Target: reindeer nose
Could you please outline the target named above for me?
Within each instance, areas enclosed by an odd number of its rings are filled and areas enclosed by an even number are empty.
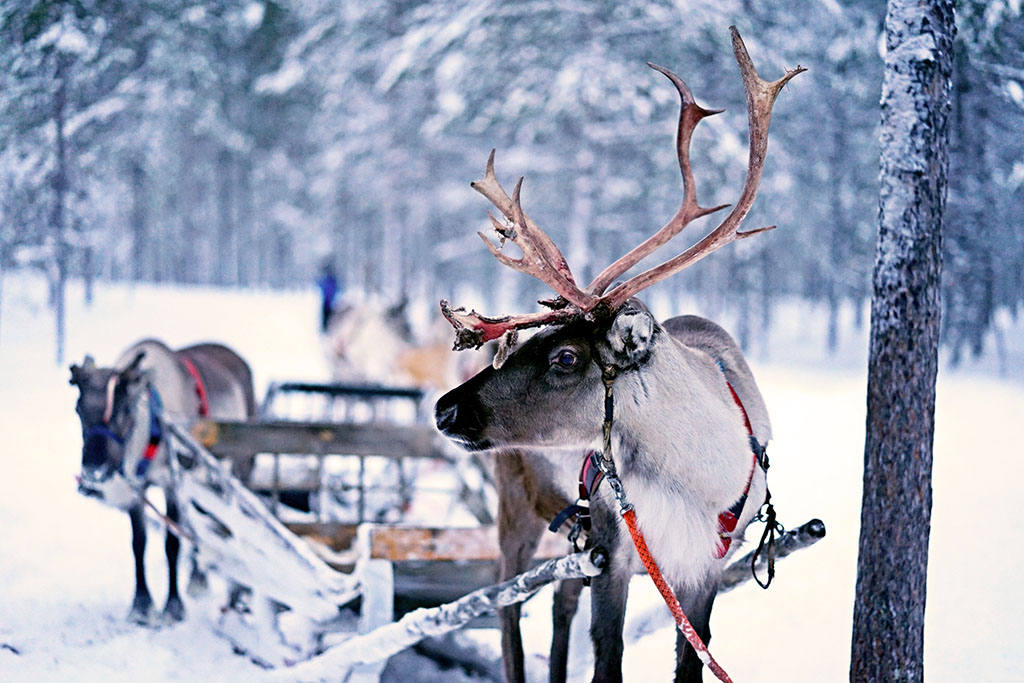
[[[453,428],[457,420],[458,410],[457,404],[452,404],[444,407],[440,402],[436,405],[435,414],[435,421],[438,429],[443,432],[447,432]]]

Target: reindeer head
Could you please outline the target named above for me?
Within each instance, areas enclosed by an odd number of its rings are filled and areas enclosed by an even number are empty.
[[[446,435],[471,450],[487,449],[493,446],[586,446],[601,435],[603,385],[602,368],[613,368],[618,376],[636,371],[649,364],[655,345],[665,338],[664,332],[644,305],[635,299],[628,302],[612,318],[591,322],[581,318],[540,331],[515,350],[499,368],[490,367],[439,399],[436,406],[436,425]]]
[[[648,64],[671,80],[681,99],[676,148],[684,186],[683,201],[674,217],[656,233],[601,272],[585,289],[578,286],[562,254],[552,241],[524,212],[521,205],[522,177],[509,197],[496,178],[492,150],[483,179],[472,185],[500,211],[506,222],[490,217],[499,238],[498,246],[480,234],[488,249],[502,264],[542,280],[559,296],[543,303],[549,310],[527,315],[488,317],[441,302],[442,312],[456,330],[455,349],[476,347],[489,340],[501,338],[505,348],[512,345],[517,329],[547,327],[499,362],[441,398],[435,407],[438,429],[471,450],[510,445],[522,446],[585,445],[598,437],[602,420],[602,369],[614,368],[619,374],[641,370],[652,362],[667,335],[634,295],[730,243],[775,227],[740,232],[739,227],[754,202],[764,165],[772,106],[783,85],[804,69],[797,67],[774,82],[765,82],[758,75],[735,26],[731,27],[733,47],[746,92],[750,138],[749,164],[738,202],[715,229],[673,258],[606,290],[625,272],[676,236],[692,221],[725,208],[729,205],[706,208],[698,205],[689,149],[692,133],[701,119],[720,112],[699,107],[685,83],[669,70]],[[512,258],[500,250],[508,240],[522,251],[521,259]]]
[[[140,367],[145,352],[140,352],[125,369],[98,367],[91,356],[87,356],[81,365],[71,365],[70,384],[78,387],[80,393],[75,407],[82,426],[83,441],[81,473],[79,479],[79,491],[85,494],[101,498],[110,498],[105,494],[115,474],[123,473],[126,446],[131,440],[138,421],[135,410],[139,392],[145,390],[144,374]]]

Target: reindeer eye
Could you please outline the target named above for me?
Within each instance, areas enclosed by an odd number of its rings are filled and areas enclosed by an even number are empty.
[[[579,364],[580,360],[579,355],[575,352],[569,349],[564,349],[557,352],[552,359],[552,364],[557,366],[562,369],[573,369]]]

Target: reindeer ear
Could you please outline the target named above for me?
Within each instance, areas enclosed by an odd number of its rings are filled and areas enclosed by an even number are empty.
[[[607,350],[602,355],[610,356],[603,360],[621,369],[631,368],[646,361],[650,355],[656,333],[657,325],[651,313],[639,301],[631,300],[624,305],[617,314],[606,335]]]
[[[96,369],[96,365],[93,357],[87,354],[84,359],[82,365],[72,364],[70,367],[71,377],[68,384],[75,385],[80,385],[85,378],[86,373]]]
[[[138,380],[141,376],[140,365],[145,355],[145,351],[139,351],[132,361],[125,369],[118,373],[122,381],[130,383]]]

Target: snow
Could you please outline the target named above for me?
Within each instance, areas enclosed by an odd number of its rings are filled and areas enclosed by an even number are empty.
[[[301,63],[294,60],[286,60],[278,70],[272,73],[263,75],[257,78],[253,86],[255,93],[265,94],[284,95],[295,86],[301,82],[305,75],[305,71]]]
[[[66,368],[53,365],[53,324],[41,278],[19,273],[6,278],[0,332],[0,457],[6,472],[0,479],[0,680],[260,680],[264,674],[213,632],[218,598],[186,599],[188,618],[184,623],[158,629],[141,628],[125,622],[133,586],[127,516],[76,494],[74,479],[80,456],[80,437]],[[815,681],[847,678],[857,547],[865,402],[866,331],[856,332],[845,315],[843,345],[835,358],[822,351],[825,321],[819,309],[790,303],[778,315],[770,346],[755,348],[751,361],[773,418],[770,483],[781,520],[791,527],[820,516],[829,534],[814,547],[782,561],[769,592],[750,584],[721,597],[715,606],[710,650],[736,681]],[[1002,380],[978,370],[939,371],[925,666],[930,681],[1014,681],[1024,658],[1016,641],[1024,627],[1024,592],[1018,579],[1024,553],[1024,527],[1017,505],[1024,468],[1017,431],[1024,404],[1019,346],[1009,353],[1016,380]],[[177,287],[98,285],[94,307],[83,309],[81,288],[71,287],[67,362],[78,361],[89,351],[103,364],[137,338],[153,334],[176,346],[211,338],[231,344],[252,363],[260,393],[271,378],[323,378],[327,374],[316,333],[317,299],[314,291],[273,292]],[[628,679],[668,680],[674,656],[674,628],[650,580],[640,575],[631,585],[624,666]],[[524,606],[524,639],[532,678],[544,679],[550,627],[550,589]],[[585,592],[572,637],[572,680],[589,679],[588,600]],[[166,588],[161,535],[151,528],[147,560],[150,588],[160,605]],[[435,666],[404,654],[392,669],[394,678],[444,679]],[[482,630],[465,635],[486,650],[498,650],[497,632]],[[1022,339],[1020,322],[1005,321],[1009,341]]]

